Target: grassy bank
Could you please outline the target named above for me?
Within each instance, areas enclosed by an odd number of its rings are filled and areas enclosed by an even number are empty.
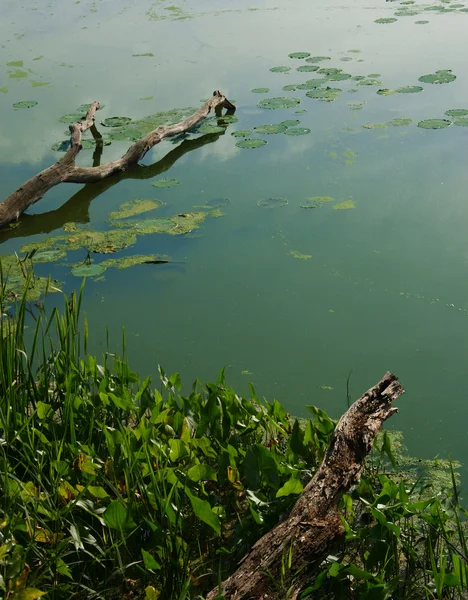
[[[45,594],[51,598],[120,598],[175,599],[200,598],[229,574],[252,544],[286,515],[325,454],[335,423],[320,408],[308,407],[310,419],[298,423],[277,400],[269,402],[257,397],[253,388],[249,397],[241,397],[226,384],[223,371],[215,383],[194,382],[190,393],[182,395],[179,374],[167,375],[161,367],[158,384],[137,378],[126,357],[124,337],[120,355],[106,353],[98,359],[88,354],[88,332],[85,319],[80,321],[82,291],[65,300],[63,310],[47,315],[41,307],[30,307],[24,298],[16,307],[13,316],[2,309],[0,367],[0,597],[17,600],[35,599]],[[468,585],[465,517],[454,472],[447,463],[421,463],[404,457],[397,439],[385,434],[380,437],[360,483],[341,502],[347,537],[319,568],[303,598],[461,598]],[[294,568],[294,556],[285,556],[284,571]],[[276,582],[279,597],[289,597],[280,580]]]

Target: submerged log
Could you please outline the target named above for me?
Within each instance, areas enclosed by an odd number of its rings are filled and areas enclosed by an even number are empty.
[[[338,508],[340,498],[359,478],[366,457],[371,450],[373,442],[383,422],[398,410],[391,403],[405,392],[394,374],[387,372],[380,382],[362,395],[339,420],[331,440],[330,446],[317,472],[305,488],[292,510],[288,519],[281,523],[261,538],[241,562],[236,572],[208,594],[206,600],[214,600],[218,595],[228,600],[284,600],[284,591],[278,592],[275,582],[281,582],[282,558],[292,552],[292,567],[283,577],[283,589],[289,590],[288,598],[294,599],[313,579],[314,572],[344,532]]]
[[[25,210],[40,199],[49,190],[62,182],[83,184],[99,182],[117,173],[122,173],[137,165],[150,149],[167,137],[174,136],[188,131],[200,122],[212,111],[219,107],[235,111],[235,106],[219,91],[215,91],[212,97],[205,102],[193,115],[176,124],[158,127],[141,139],[135,142],[120,159],[102,165],[85,168],[75,167],[76,158],[82,147],[81,142],[82,133],[89,129],[98,142],[100,137],[94,126],[94,116],[100,105],[97,101],[92,103],[84,120],[71,124],[69,128],[71,133],[70,147],[63,157],[55,164],[47,168],[30,179],[3,201],[0,205],[0,228],[18,219]]]

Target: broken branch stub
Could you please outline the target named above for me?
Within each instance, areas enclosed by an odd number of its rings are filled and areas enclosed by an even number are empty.
[[[46,192],[62,182],[73,183],[92,183],[100,181],[116,173],[121,173],[136,165],[145,155],[149,150],[165,138],[183,133],[191,129],[206,117],[210,112],[218,107],[235,110],[235,106],[217,89],[210,98],[193,115],[176,124],[158,127],[141,139],[132,144],[123,157],[99,166],[85,168],[75,167],[75,160],[82,147],[81,142],[82,133],[89,129],[93,132],[94,124],[94,116],[100,105],[97,101],[92,103],[83,121],[70,124],[71,140],[70,147],[62,158],[53,165],[34,176],[6,198],[0,205],[0,228],[18,219],[25,210],[44,196]]]
[[[398,410],[391,403],[405,392],[394,374],[387,372],[380,382],[361,396],[340,419],[335,429],[327,452],[318,470],[303,491],[288,518],[262,537],[241,562],[239,568],[221,584],[221,591],[217,587],[208,594],[205,600],[214,600],[220,592],[225,600],[283,600],[284,592],[279,593],[272,584],[272,578],[281,581],[281,570],[284,553],[292,552],[292,568],[284,575],[283,588],[291,590],[290,598],[297,598],[300,591],[313,580],[314,571],[344,532],[338,508],[340,498],[358,479],[374,440],[383,422]]]

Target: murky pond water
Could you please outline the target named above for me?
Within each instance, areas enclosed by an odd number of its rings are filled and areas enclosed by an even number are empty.
[[[251,380],[261,395],[280,398],[293,413],[302,414],[305,404],[318,404],[337,417],[346,407],[346,381],[350,371],[353,396],[375,383],[388,368],[398,374],[408,391],[391,426],[403,429],[411,451],[427,456],[452,454],[462,460],[467,447],[467,404],[465,379],[468,357],[468,172],[465,165],[468,136],[468,4],[436,0],[434,4],[408,1],[356,0],[340,4],[306,0],[148,2],[144,0],[85,0],[70,2],[2,0],[0,28],[0,190],[4,198],[31,176],[63,155],[51,149],[67,139],[65,116],[97,98],[104,106],[96,117],[99,131],[112,142],[105,147],[101,162],[120,157],[131,143],[100,123],[110,117],[125,116],[137,121],[168,109],[196,107],[217,88],[237,104],[236,119],[192,134],[183,141],[164,141],[145,157],[142,167],[124,177],[84,187],[63,183],[30,209],[17,228],[0,234],[2,255],[49,244],[36,265],[36,275],[52,275],[68,293],[81,282],[70,270],[91,256],[93,266],[116,258],[149,255],[168,264],[140,264],[121,270],[109,261],[87,280],[85,307],[97,352],[109,327],[112,345],[119,343],[121,325],[126,327],[129,355],[141,374],[154,373],[159,362],[168,370],[180,370],[184,381],[212,379],[225,364],[230,382],[243,391]],[[118,212],[121,205],[137,199],[152,199],[130,217]],[[83,149],[78,164],[92,166],[93,150]],[[165,177],[178,185],[153,186]],[[287,102],[269,102],[273,98],[290,98]],[[185,111],[164,117],[170,121]]]

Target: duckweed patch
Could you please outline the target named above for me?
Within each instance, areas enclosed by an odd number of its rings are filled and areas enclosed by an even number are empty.
[[[452,82],[456,80],[456,76],[452,72],[451,70],[437,70],[434,74],[430,74],[424,75],[418,78],[419,82],[434,84],[444,84]]]
[[[286,206],[288,204],[288,200],[284,198],[272,198],[262,199],[257,202],[257,206],[264,208],[270,209],[279,208]]]
[[[29,101],[20,101],[13,104],[13,107],[19,109],[28,109],[33,107],[37,105],[39,103],[36,101],[31,100]]]
[[[304,254],[299,252],[295,250],[289,250],[288,253],[290,255],[294,258],[302,260],[308,260],[312,258],[312,255]]]
[[[418,122],[417,126],[421,128],[428,129],[441,129],[449,127],[452,123],[452,121],[445,119],[429,119]]]
[[[155,181],[151,183],[152,186],[160,188],[168,188],[173,187],[180,184],[180,180],[179,180],[175,178],[162,178],[160,179]]]
[[[240,148],[247,149],[254,149],[263,146],[267,144],[267,140],[259,139],[247,138],[236,143],[236,146]]]
[[[260,100],[257,104],[258,107],[266,109],[286,109],[293,108],[300,104],[301,100],[297,98],[285,97],[277,97],[273,98],[268,98]]]
[[[110,213],[108,218],[111,220],[118,220],[128,218],[134,216],[157,209],[164,204],[162,201],[153,199],[138,199],[130,201],[121,204],[118,210]]]
[[[347,200],[340,203],[338,203],[333,206],[333,210],[345,210],[354,209],[355,207],[355,203],[351,200]]]

